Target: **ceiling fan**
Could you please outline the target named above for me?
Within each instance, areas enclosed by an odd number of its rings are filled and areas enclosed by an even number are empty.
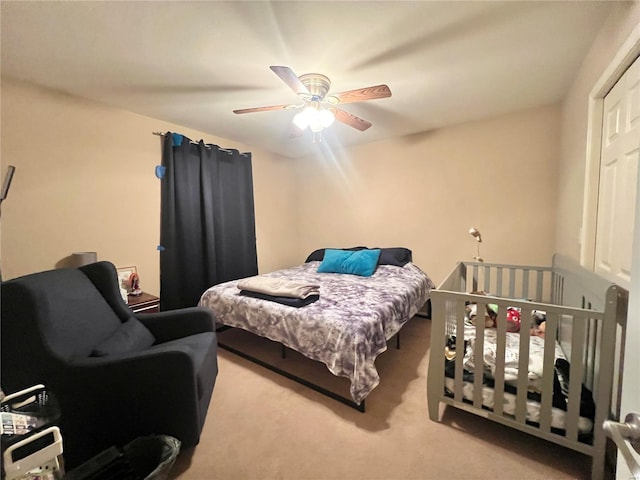
[[[335,119],[360,131],[364,131],[373,125],[369,122],[335,106],[337,105],[390,97],[391,91],[387,85],[378,85],[327,95],[331,86],[330,78],[318,73],[308,73],[298,77],[288,66],[272,66],[269,68],[292,89],[302,100],[302,104],[285,104],[233,110],[237,114],[241,114],[273,110],[292,109],[304,109],[295,116],[293,121],[297,129],[293,134],[300,134],[308,126],[314,135],[332,124]]]

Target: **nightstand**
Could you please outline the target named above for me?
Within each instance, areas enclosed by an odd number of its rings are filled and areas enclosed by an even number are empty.
[[[131,310],[135,313],[155,313],[159,312],[160,302],[159,297],[150,294],[145,292],[140,293],[142,294],[136,296],[132,295],[128,295],[128,305]]]

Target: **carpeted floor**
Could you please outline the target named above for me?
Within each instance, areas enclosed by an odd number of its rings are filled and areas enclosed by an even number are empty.
[[[444,479],[589,479],[590,465],[589,457],[455,409],[441,407],[441,422],[429,421],[426,400],[426,380],[429,346],[430,320],[415,316],[401,331],[401,349],[395,349],[395,338],[389,342],[387,351],[379,356],[376,363],[381,379],[380,385],[366,399],[366,412],[362,413],[224,350],[219,351],[219,374],[201,441],[197,448],[181,451],[170,477],[181,480],[236,479],[347,480]],[[348,397],[348,380],[332,376],[324,365],[307,359],[289,350],[285,359],[280,358],[280,345],[237,330],[220,333],[221,340]]]

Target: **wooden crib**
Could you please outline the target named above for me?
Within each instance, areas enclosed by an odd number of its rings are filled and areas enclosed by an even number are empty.
[[[628,298],[626,290],[581,267],[568,258],[555,255],[552,267],[542,267],[465,262],[459,263],[437,289],[431,291],[432,313],[431,344],[427,388],[430,420],[439,421],[439,403],[450,405],[580,452],[592,457],[592,479],[603,479],[608,441],[601,425],[608,419],[619,420],[621,371]],[[533,320],[546,314],[544,335],[540,337],[538,327],[530,328]],[[516,334],[512,316],[514,310],[519,313],[520,325]],[[470,320],[471,306],[477,315]],[[494,312],[490,319],[484,312]]]

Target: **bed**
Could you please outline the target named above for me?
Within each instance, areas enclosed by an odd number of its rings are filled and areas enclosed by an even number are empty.
[[[213,310],[218,324],[230,327],[240,328],[282,344],[313,360],[324,363],[332,374],[350,379],[350,398],[346,403],[364,407],[364,400],[380,381],[374,362],[377,356],[387,349],[387,341],[399,332],[403,325],[424,306],[434,285],[429,276],[411,261],[411,251],[405,248],[373,249],[355,247],[351,249],[319,249],[311,253],[303,264],[261,275],[260,279],[280,279],[305,285],[318,286],[318,300],[297,308],[274,301],[247,295],[239,286],[244,279],[227,282],[209,288],[202,295],[200,305]],[[380,250],[373,272],[370,276],[336,272],[324,272],[321,267],[326,266],[330,252],[364,252]]]
[[[628,295],[626,290],[586,270],[564,256],[555,255],[552,267],[543,267],[465,262],[459,263],[437,289],[431,292],[432,314],[431,345],[427,385],[429,417],[434,421],[439,421],[440,404],[455,407],[583,453],[592,457],[592,479],[603,479],[605,472],[607,439],[602,427],[604,420],[619,418],[619,398]]]

